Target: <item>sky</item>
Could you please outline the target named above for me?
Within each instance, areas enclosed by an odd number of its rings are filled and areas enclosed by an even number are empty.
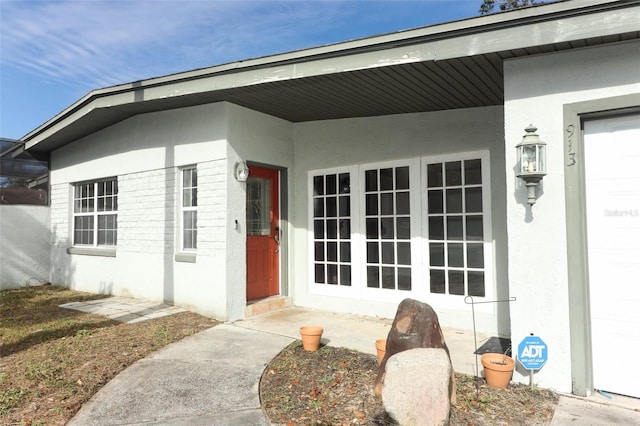
[[[481,0],[206,0],[108,0],[0,0],[0,137],[20,139],[93,90],[129,82],[242,60],[404,30],[477,16]]]

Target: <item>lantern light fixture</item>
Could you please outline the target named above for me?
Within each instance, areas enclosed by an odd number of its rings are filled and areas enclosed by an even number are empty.
[[[521,142],[516,146],[518,163],[516,176],[523,180],[528,190],[528,197],[527,201],[530,206],[536,203],[536,188],[542,179],[546,174],[546,142],[542,141],[536,133],[537,128],[530,124],[525,130],[526,132]]]
[[[235,179],[239,182],[246,182],[249,176],[249,169],[245,161],[241,161],[236,163],[235,162],[234,171],[234,175]]]

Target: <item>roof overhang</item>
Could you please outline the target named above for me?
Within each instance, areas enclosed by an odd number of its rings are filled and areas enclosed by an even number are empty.
[[[95,90],[22,138],[28,151],[49,152],[82,137],[138,114],[216,102],[226,101],[294,122],[383,115],[497,105],[503,104],[503,63],[505,59],[638,39],[640,34],[640,0],[570,0],[352,41],[216,66]]]

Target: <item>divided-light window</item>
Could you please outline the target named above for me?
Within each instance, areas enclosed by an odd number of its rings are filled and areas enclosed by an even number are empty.
[[[118,185],[116,177],[105,180],[76,184],[74,186],[73,225],[73,242],[74,246],[112,247],[117,245],[117,233]]]
[[[194,167],[182,169],[181,184],[181,220],[182,242],[182,250],[189,251],[194,251],[197,247],[197,188],[198,184],[197,177],[197,169]]]

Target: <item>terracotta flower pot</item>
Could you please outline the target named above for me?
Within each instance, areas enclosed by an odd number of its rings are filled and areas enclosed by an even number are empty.
[[[377,352],[377,358],[378,364],[380,364],[385,355],[386,351],[386,339],[378,339],[375,341],[375,345]]]
[[[323,327],[317,326],[300,326],[300,332],[304,349],[308,351],[315,351],[319,348],[322,334],[323,332]]]
[[[486,353],[481,356],[481,360],[485,374],[485,378],[489,386],[496,388],[505,388],[509,385],[515,365],[514,359],[506,355],[498,353]]]

